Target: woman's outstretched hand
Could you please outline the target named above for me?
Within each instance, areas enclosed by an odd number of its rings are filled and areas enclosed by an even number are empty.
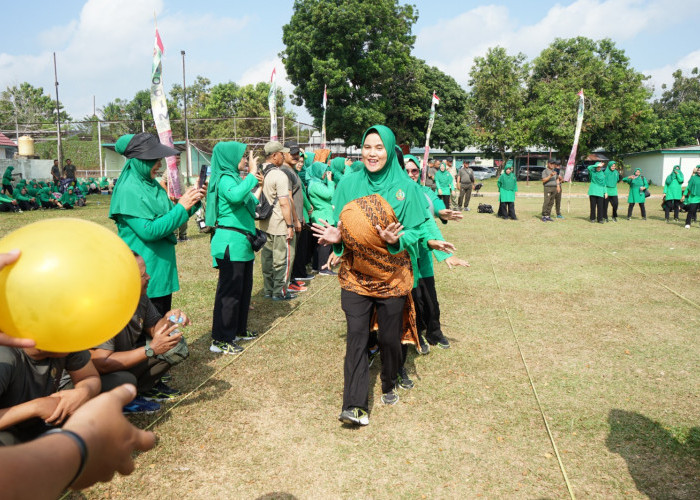
[[[323,219],[318,219],[323,225],[314,222],[311,227],[312,231],[318,240],[319,244],[323,245],[336,244],[342,241],[341,231],[340,228],[342,223],[338,221],[338,227],[333,226]]]

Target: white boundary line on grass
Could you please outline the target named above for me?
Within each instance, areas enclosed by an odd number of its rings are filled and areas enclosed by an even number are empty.
[[[549,426],[547,419],[527,363],[524,356],[522,349],[511,318],[510,312],[504,300],[502,291],[495,268],[491,250],[486,238],[482,235],[486,244],[489,254],[489,258],[493,274],[499,293],[503,309],[506,313],[510,327],[512,333],[521,359],[528,377],[529,383],[533,392],[549,438],[558,462],[559,467],[571,499],[575,500],[575,496],[552,433]]]

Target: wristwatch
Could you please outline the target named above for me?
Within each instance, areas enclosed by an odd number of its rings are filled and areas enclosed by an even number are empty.
[[[153,358],[155,354],[153,349],[151,348],[150,344],[146,344],[145,347],[145,353],[148,359]]]
[[[293,228],[296,227],[292,224],[287,224],[287,227],[289,228]]]

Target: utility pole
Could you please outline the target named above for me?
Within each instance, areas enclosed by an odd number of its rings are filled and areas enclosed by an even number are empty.
[[[59,168],[62,164],[62,149],[61,136],[60,113],[59,103],[58,86],[59,84],[57,78],[56,53],[54,51],[53,56],[54,66],[55,80],[56,102],[56,113],[57,135],[57,153]]]
[[[185,51],[181,50],[182,59],[183,77],[183,94],[184,116],[186,148],[187,170],[187,185],[190,186],[190,179],[192,176],[191,155],[188,128],[187,105],[186,81],[185,74]]]

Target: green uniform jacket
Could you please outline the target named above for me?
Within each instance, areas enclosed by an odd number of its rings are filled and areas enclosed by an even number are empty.
[[[179,290],[179,282],[177,272],[175,248],[177,240],[173,232],[189,219],[190,214],[178,203],[167,213],[152,220],[119,214],[114,216],[120,238],[134,251],[143,257],[149,274],[151,278],[147,292],[148,297],[162,297]],[[198,209],[199,203],[190,210],[192,214]]]
[[[626,177],[622,180],[629,184],[630,188],[628,196],[628,203],[632,204],[635,203],[645,203],[645,197],[644,193],[639,188],[643,186],[648,188],[648,183],[644,177],[640,175],[641,176],[631,179]]]
[[[443,171],[439,170],[435,173],[435,179],[436,189],[438,190],[438,194],[443,195],[449,195],[455,187],[454,180],[453,176],[447,170]]]
[[[604,170],[597,171],[593,164],[588,166],[590,182],[588,193],[589,196],[593,196],[604,197],[606,193],[606,176]]]
[[[12,178],[12,174],[15,167],[9,166],[5,171],[3,175],[2,182],[3,185],[11,185]]]
[[[63,193],[59,201],[62,204],[68,204],[72,206],[75,205],[76,201],[77,201],[77,197],[75,194],[71,194],[67,191]]]
[[[0,203],[13,203],[11,202],[15,200],[13,198],[3,194],[0,194]]]
[[[221,226],[232,227],[243,230],[252,235],[256,232],[254,215],[257,200],[251,192],[258,184],[257,178],[253,175],[247,175],[243,181],[238,178],[239,182],[231,175],[222,175],[219,180],[218,193],[218,211],[217,224]],[[246,262],[253,260],[255,255],[246,236],[240,232],[217,228],[211,242],[211,255],[213,259],[213,266],[217,267],[215,259],[223,259],[227,247],[229,250],[229,259],[233,261]]]
[[[497,185],[499,189],[499,202],[515,202],[515,194],[518,190],[517,186],[517,182],[514,173],[509,174],[502,173],[497,182]]]
[[[685,204],[693,204],[700,203],[700,176],[695,174],[690,177],[686,190],[685,197],[686,195]]]
[[[52,193],[50,188],[49,187],[45,187],[38,190],[36,194],[39,199],[40,202],[48,202],[54,198],[51,193]]]
[[[682,193],[682,185],[684,181],[684,177],[681,171],[674,171],[665,179],[664,193],[666,196],[666,200],[680,200]]]
[[[609,196],[618,196],[618,190],[617,186],[619,181],[620,176],[618,170],[612,170],[607,166],[605,170],[605,184],[608,197]]]
[[[331,180],[326,183],[319,181],[314,181],[309,183],[308,188],[308,196],[313,208],[311,215],[311,221],[316,223],[321,224],[320,219],[327,221],[330,225],[335,225],[336,222],[333,213],[332,200],[335,190],[335,182]]]

